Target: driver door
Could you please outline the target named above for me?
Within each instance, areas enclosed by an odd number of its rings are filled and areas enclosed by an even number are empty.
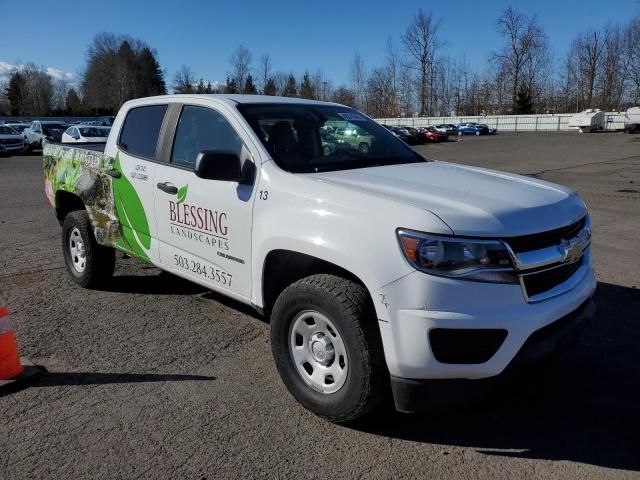
[[[194,174],[196,157],[201,150],[222,150],[235,152],[243,161],[252,161],[242,138],[229,120],[220,112],[208,106],[182,105],[168,162],[158,164],[155,171],[155,206],[160,252],[160,260],[164,267],[180,275],[208,285],[213,289],[228,291],[247,298],[251,295],[251,248],[253,185],[242,185],[237,182],[202,179]]]

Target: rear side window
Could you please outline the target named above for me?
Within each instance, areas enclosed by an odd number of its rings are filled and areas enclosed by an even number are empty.
[[[119,142],[119,146],[129,153],[134,155],[152,159],[156,159],[156,148],[160,131],[167,108],[167,105],[153,105],[134,108],[127,113],[121,132]]]

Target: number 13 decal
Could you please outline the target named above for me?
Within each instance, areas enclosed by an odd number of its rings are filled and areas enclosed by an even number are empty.
[[[261,190],[260,192],[259,190],[259,196],[260,200],[267,200],[269,191],[265,190]]]

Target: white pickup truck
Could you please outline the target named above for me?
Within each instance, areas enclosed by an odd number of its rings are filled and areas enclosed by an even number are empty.
[[[116,118],[106,145],[44,144],[45,191],[62,226],[62,248],[70,276],[81,286],[95,288],[112,277],[116,249],[252,306],[270,318],[272,349],[277,369],[291,394],[308,409],[335,422],[350,422],[378,408],[391,391],[398,411],[418,411],[430,394],[457,382],[470,386],[548,352],[594,313],[592,298],[597,282],[591,265],[590,222],[585,205],[574,191],[533,178],[424,159],[384,128],[354,109],[336,104],[288,98],[233,95],[172,95],[134,100],[124,104]],[[325,148],[333,132],[343,129],[367,132],[368,149],[344,143]]]

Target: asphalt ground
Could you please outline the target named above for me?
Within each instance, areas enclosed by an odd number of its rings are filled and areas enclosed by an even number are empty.
[[[417,416],[385,412],[357,427],[335,426],[307,412],[293,400],[281,382],[271,359],[268,322],[246,307],[159,270],[119,256],[114,282],[103,291],[80,290],[67,276],[61,252],[60,228],[44,196],[40,156],[0,157],[0,285],[8,299],[22,353],[47,371],[27,387],[0,390],[0,479],[44,478],[222,478],[245,477],[347,478],[640,478],[640,228],[640,136],[619,134],[500,134],[494,137],[464,137],[461,141],[415,147],[429,157],[532,175],[576,188],[588,204],[593,223],[594,264],[598,272],[597,317],[562,357],[519,376],[484,399],[461,407],[448,407]]]

